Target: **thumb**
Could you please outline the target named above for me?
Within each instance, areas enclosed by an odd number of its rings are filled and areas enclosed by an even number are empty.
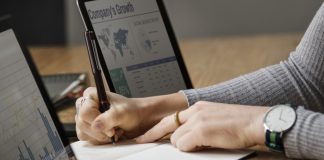
[[[109,104],[113,104],[121,102],[125,102],[127,98],[121,95],[111,92],[107,91],[109,92],[106,92],[107,97],[109,102],[111,103]]]
[[[93,130],[97,131],[98,132],[102,132],[106,134],[107,136],[111,137],[115,135],[115,130],[114,128],[118,126],[120,123],[120,119],[118,114],[112,107],[111,109],[99,115],[93,122],[91,126]]]

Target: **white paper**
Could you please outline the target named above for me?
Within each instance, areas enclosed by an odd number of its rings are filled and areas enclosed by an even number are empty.
[[[83,141],[79,141],[74,143],[71,145],[75,153],[78,160],[108,160],[106,159],[113,160],[172,160],[236,160],[244,157],[252,153],[251,151],[235,150],[211,149],[201,151],[197,152],[182,152],[180,151],[169,143],[155,143],[141,144],[137,144],[133,141],[120,142],[114,145],[111,144],[107,145],[103,145],[95,146]]]
[[[105,160],[110,159],[108,160],[113,160],[133,154],[153,147],[158,145],[160,144],[153,143],[141,144],[137,144],[133,141],[131,141],[119,142],[115,144],[101,145],[93,145],[85,141],[79,141],[77,142],[71,144],[71,145],[74,152],[78,160]]]

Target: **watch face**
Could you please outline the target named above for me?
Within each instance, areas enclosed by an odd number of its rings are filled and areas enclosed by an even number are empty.
[[[276,106],[268,111],[266,115],[265,116],[264,123],[266,128],[270,130],[270,131],[281,132],[288,130],[294,123],[296,119],[296,115],[295,110],[291,107],[283,105],[279,105],[281,106]]]

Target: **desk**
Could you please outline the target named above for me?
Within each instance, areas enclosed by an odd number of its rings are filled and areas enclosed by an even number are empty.
[[[286,59],[291,51],[293,51],[300,40],[302,34],[298,33],[293,33],[289,34],[262,35],[250,36],[215,38],[194,39],[181,41],[180,45],[185,63],[192,81],[195,88],[203,87],[224,81],[255,70],[262,67],[277,63],[281,60]],[[83,46],[63,47],[58,47],[54,46],[50,47],[29,47],[37,67],[42,75],[57,73],[84,72],[88,72],[91,75],[90,65],[88,60],[86,48]],[[74,122],[75,109],[71,107],[58,112],[59,117],[62,122]],[[285,159],[281,154],[258,152],[258,156],[251,159]],[[90,82],[91,86],[94,86],[94,82],[92,78],[90,78]]]

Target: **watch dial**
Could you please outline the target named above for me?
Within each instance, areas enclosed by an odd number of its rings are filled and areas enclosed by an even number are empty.
[[[294,123],[296,119],[296,114],[294,109],[288,106],[282,105],[280,106],[278,106],[270,110],[267,114],[265,118],[265,124],[267,128],[271,131],[280,132],[284,131],[290,128]]]

